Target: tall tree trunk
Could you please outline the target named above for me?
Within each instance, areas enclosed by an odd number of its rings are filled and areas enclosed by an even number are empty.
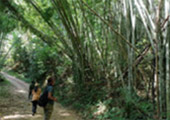
[[[162,70],[162,59],[161,52],[159,52],[163,50],[161,49],[163,38],[162,40],[161,25],[161,18],[162,14],[163,0],[159,0],[159,4],[156,15],[156,23],[155,44],[156,51],[155,56],[156,60],[155,65],[155,70],[156,68],[155,73],[156,88],[157,94],[157,113],[158,119],[162,119],[161,118],[160,112],[162,112],[162,105],[161,96],[160,92],[162,92],[162,83],[163,81],[162,76],[162,72],[165,72],[163,71]],[[158,75],[160,72],[160,76]]]
[[[169,60],[170,62],[169,58],[170,58],[169,50],[170,52],[169,43],[169,39],[167,39],[166,48],[166,102],[167,112],[166,110],[167,115],[165,116],[167,116],[167,120],[170,120],[170,86],[169,88],[170,84],[170,74],[169,76],[170,72],[170,68],[169,70],[170,65]],[[169,38],[170,36],[166,37]]]

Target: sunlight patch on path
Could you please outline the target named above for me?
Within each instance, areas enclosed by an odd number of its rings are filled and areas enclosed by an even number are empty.
[[[60,113],[60,116],[70,116],[70,114],[68,113]]]
[[[11,115],[5,116],[2,118],[3,120],[14,119],[27,118],[34,118],[32,117],[37,118],[41,117],[41,115],[37,115],[33,116],[30,114],[23,115],[17,114],[15,115]]]
[[[17,90],[15,91],[19,93],[23,93],[27,94],[27,91],[23,90]]]
[[[71,114],[67,112],[64,110],[59,110],[59,115],[65,117],[67,117],[71,115]]]

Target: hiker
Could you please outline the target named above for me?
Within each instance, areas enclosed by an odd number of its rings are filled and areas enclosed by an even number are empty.
[[[40,97],[41,91],[41,90],[38,83],[35,83],[35,86],[33,90],[32,91],[32,115],[34,116],[36,112],[38,101]]]
[[[33,90],[35,85],[35,81],[33,80],[30,85],[29,88],[28,100],[31,100],[32,98],[32,90]]]
[[[55,81],[51,76],[48,80],[48,82],[47,86],[45,90],[46,90],[48,94],[47,93],[48,97],[47,95],[48,100],[47,104],[43,107],[44,111],[44,120],[50,120],[51,114],[52,116],[53,109],[54,101],[58,101],[57,100],[54,96],[53,98],[54,90],[54,88],[53,87],[55,83]]]

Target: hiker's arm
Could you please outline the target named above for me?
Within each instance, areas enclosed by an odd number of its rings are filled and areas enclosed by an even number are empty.
[[[57,101],[57,99],[56,98],[52,96],[51,92],[48,92],[48,99],[55,101]]]

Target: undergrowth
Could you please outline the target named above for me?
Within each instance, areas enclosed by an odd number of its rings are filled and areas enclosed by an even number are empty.
[[[31,83],[32,80],[28,78],[25,77],[24,74],[22,74],[12,71],[6,71],[7,73],[18,78],[19,79],[20,79],[28,83]]]
[[[118,89],[113,92],[115,92],[114,95],[117,94],[117,96],[114,96],[106,94],[105,93],[105,92],[100,90],[103,90],[101,89],[97,91],[90,92],[87,94],[88,96],[79,96],[81,98],[74,98],[74,92],[72,96],[67,96],[67,92],[65,89],[64,96],[66,96],[62,98],[61,96],[59,97],[61,102],[64,105],[70,105],[79,112],[82,116],[84,120],[154,120],[153,115],[154,117],[154,111],[153,106],[150,100],[145,99],[139,96],[134,92],[131,93],[127,92],[128,90],[124,88],[125,89]],[[101,95],[101,92],[103,92],[104,93],[100,96],[98,96],[97,100],[94,100],[94,96],[95,97],[100,93]],[[86,92],[84,91],[84,93],[88,93]]]
[[[0,82],[0,96],[1,100],[3,98],[8,98],[10,95],[9,89],[10,83],[7,81],[6,81],[4,77],[0,76],[0,77],[3,81]]]
[[[75,89],[75,84],[64,81],[62,84],[60,80],[57,80],[56,83],[55,88],[56,94],[54,95],[58,96],[58,101],[64,106],[69,106],[74,109],[78,111],[82,116],[84,120],[154,120],[153,115],[154,117],[154,112],[153,105],[149,99],[145,99],[137,95],[135,91],[129,92],[127,91],[130,91],[126,88],[114,88],[113,91],[108,92],[104,86],[102,87],[89,86],[87,87],[82,86],[81,85],[80,90]],[[13,72],[8,72],[8,73],[26,81],[22,75],[17,74]]]

